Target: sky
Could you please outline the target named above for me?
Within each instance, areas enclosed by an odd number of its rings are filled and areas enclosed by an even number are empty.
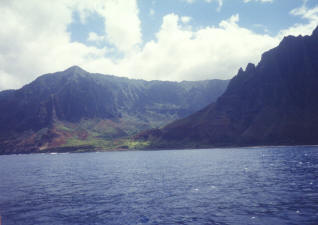
[[[289,35],[310,35],[318,24],[318,0],[89,0],[0,0],[0,90],[19,88],[43,74],[62,71],[73,65],[77,65],[90,72],[122,76],[136,79],[180,81],[184,80],[229,79],[233,77],[241,67],[245,68],[249,62],[257,64],[261,58],[262,53],[278,45],[283,37]]]

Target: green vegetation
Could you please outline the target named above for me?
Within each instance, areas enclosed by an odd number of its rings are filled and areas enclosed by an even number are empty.
[[[110,140],[106,140],[92,137],[87,140],[80,140],[75,138],[71,138],[66,141],[68,142],[60,147],[74,147],[89,146],[91,150],[101,150],[99,151],[107,150],[111,150],[132,149],[142,149],[146,148],[149,144],[149,142],[143,141],[136,141],[129,138],[124,138],[108,141]]]
[[[79,123],[75,124],[73,123],[59,122],[61,121],[56,122],[55,127],[56,131],[63,140],[63,143],[56,147],[60,149],[71,148],[78,148],[75,152],[82,151],[95,151],[97,150],[102,151],[126,149],[143,149],[149,146],[149,142],[145,141],[137,141],[131,138],[123,131],[117,126],[119,125],[107,120],[96,119],[92,120],[83,120]],[[125,127],[125,124],[118,124],[122,127]],[[131,130],[130,133],[134,133]]]

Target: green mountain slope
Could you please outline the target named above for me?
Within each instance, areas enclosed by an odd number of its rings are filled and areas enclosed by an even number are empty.
[[[194,82],[172,82],[135,80],[107,75],[89,73],[76,66],[64,71],[40,76],[34,81],[18,90],[11,90],[0,92],[0,153],[29,152],[59,148],[69,149],[88,148],[92,149],[125,148],[133,147],[137,144],[129,140],[129,136],[146,129],[160,127],[176,119],[185,117],[214,101],[223,93],[229,81],[217,80],[210,80]]]

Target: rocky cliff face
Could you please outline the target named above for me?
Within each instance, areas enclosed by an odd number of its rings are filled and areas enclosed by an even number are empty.
[[[238,73],[230,82],[226,91],[215,103],[211,104],[204,109],[186,118],[174,122],[159,130],[141,133],[137,138],[151,140],[154,147],[178,147],[187,146],[191,147],[218,146],[273,145],[318,144],[318,42],[318,26],[311,36],[285,37],[277,47],[263,54],[261,61],[257,66],[249,64],[245,70],[240,69]]]
[[[41,76],[31,83],[18,90],[12,90],[0,92],[0,152],[21,151],[36,151],[41,148],[59,147],[67,144],[71,147],[79,139],[87,140],[91,137],[103,139],[115,138],[127,136],[142,130],[162,126],[176,119],[185,117],[214,101],[223,93],[229,81],[217,80],[210,80],[195,82],[173,82],[134,80],[107,75],[89,73],[76,66],[61,72]],[[73,142],[68,143],[70,138]],[[81,133],[87,135],[77,135]]]

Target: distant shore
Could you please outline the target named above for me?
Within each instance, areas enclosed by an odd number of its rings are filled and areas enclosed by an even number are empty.
[[[38,154],[58,154],[79,153],[94,153],[113,152],[134,151],[161,151],[182,150],[205,150],[226,149],[235,149],[246,148],[250,149],[265,148],[278,148],[299,147],[318,147],[318,145],[256,145],[252,146],[228,146],[210,147],[188,148],[164,148],[142,149],[124,149],[126,148],[118,149],[97,149],[89,148],[89,146],[71,147],[66,147],[50,149],[43,150],[41,151],[25,152],[5,153],[7,154],[0,153],[0,156],[7,155],[17,155]]]

